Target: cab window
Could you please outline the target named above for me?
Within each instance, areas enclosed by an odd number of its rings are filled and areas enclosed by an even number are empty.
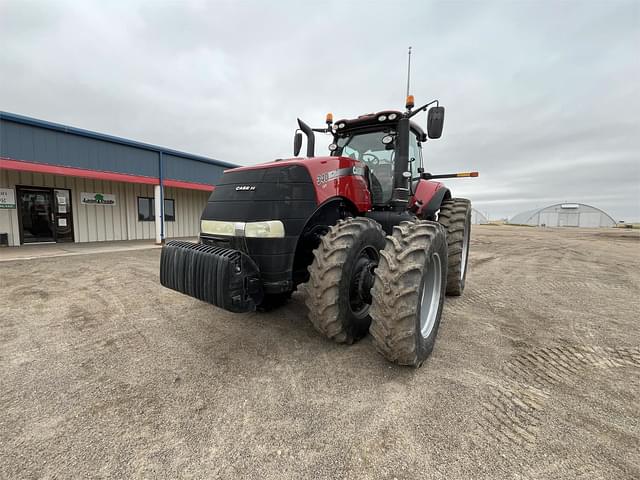
[[[337,148],[332,155],[349,157],[362,162],[368,166],[371,174],[373,202],[377,204],[384,204],[390,200],[393,187],[393,173],[395,154],[395,142],[384,144],[381,139],[387,135],[395,135],[394,131],[375,131],[377,132],[358,133],[344,136],[337,139]]]
[[[420,141],[419,143],[417,137],[412,131],[409,136],[409,165],[413,180],[419,177],[418,168],[422,167],[422,151]]]

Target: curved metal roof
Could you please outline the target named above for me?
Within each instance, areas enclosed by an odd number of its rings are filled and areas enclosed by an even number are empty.
[[[489,223],[489,221],[487,217],[481,212],[474,208],[472,208],[472,223],[477,224],[484,224]]]
[[[540,208],[538,208],[522,212],[513,216],[508,223],[513,224],[527,224],[531,219],[535,215],[546,210],[556,207],[562,207],[562,205],[576,205],[578,210],[583,207],[586,207],[597,211],[609,218],[614,225],[616,223],[615,219],[610,215],[601,209],[590,205],[577,202],[563,202],[559,203],[553,204]]]

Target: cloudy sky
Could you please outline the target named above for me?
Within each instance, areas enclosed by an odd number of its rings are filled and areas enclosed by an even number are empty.
[[[402,108],[404,102],[407,46],[413,46],[412,91],[418,103],[437,98],[447,107],[444,136],[425,145],[428,172],[480,170],[481,178],[449,181],[456,195],[470,197],[477,208],[493,218],[511,216],[520,211],[563,201],[591,203],[624,220],[640,220],[640,1],[610,1],[394,2],[385,1],[261,2],[235,1],[59,1],[0,0],[0,110],[12,112],[201,154],[239,164],[252,164],[290,155],[296,115],[320,127],[328,110],[338,119],[389,108]]]

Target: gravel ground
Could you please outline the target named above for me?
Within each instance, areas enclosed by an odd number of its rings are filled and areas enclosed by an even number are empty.
[[[549,478],[622,479],[640,478],[640,237],[637,232],[616,230],[586,231],[482,226],[474,229],[470,268],[464,297],[447,299],[435,353],[419,370],[391,366],[376,352],[369,337],[353,346],[334,345],[317,335],[306,319],[306,310],[298,293],[288,305],[272,313],[233,315],[159,286],[158,277],[159,250],[129,251],[0,263],[0,478],[371,478],[488,478]]]

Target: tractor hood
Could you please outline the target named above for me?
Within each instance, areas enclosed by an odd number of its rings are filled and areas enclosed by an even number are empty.
[[[334,160],[337,158],[345,158],[343,157],[336,157],[327,156],[323,157],[314,157],[310,158],[296,157],[285,159],[279,159],[269,162],[248,166],[237,167],[229,170],[225,170],[224,174],[234,173],[244,171],[268,168],[287,167],[293,165],[301,165],[305,166],[310,163],[323,162]]]
[[[260,202],[268,200],[307,201],[314,200],[317,206],[334,197],[342,197],[352,202],[358,211],[367,211],[371,206],[371,199],[366,179],[367,169],[364,163],[348,157],[325,156],[321,157],[283,159],[267,163],[226,170],[217,183],[209,201],[214,202],[219,201]]]

